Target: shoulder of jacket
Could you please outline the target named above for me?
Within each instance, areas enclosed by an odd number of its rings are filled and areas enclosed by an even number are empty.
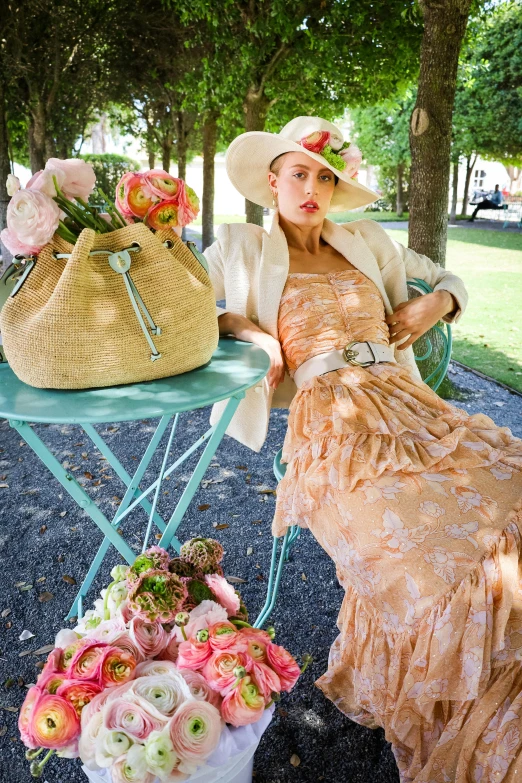
[[[256,250],[260,254],[264,235],[269,236],[264,228],[251,223],[232,223],[230,224],[223,224],[218,228],[217,235],[218,239],[227,247],[227,251],[233,253],[238,250],[241,255],[247,254],[247,256],[256,255]]]
[[[363,237],[369,236],[374,237],[383,237],[389,238],[385,230],[379,222],[369,219],[360,219],[346,223],[341,224],[340,226],[351,233],[359,231]]]

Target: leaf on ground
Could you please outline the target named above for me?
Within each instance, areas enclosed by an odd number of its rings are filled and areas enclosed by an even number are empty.
[[[53,599],[55,595],[48,591],[45,591],[38,595],[38,598],[39,602],[44,603],[49,601]]]
[[[278,708],[278,714],[282,717],[288,717],[288,711],[282,708]]]
[[[44,534],[47,529],[47,527],[46,525],[42,525],[39,530],[40,534]]]
[[[263,520],[255,520],[250,524],[259,525],[257,524],[262,524],[263,522]]]
[[[238,577],[232,576],[225,576],[225,578],[229,583],[234,584],[243,584],[247,583],[247,580]]]
[[[7,732],[7,726],[4,726],[0,727],[0,737],[4,737]]]
[[[253,554],[253,549],[252,547],[248,547],[246,551],[246,555],[249,556]]]
[[[222,530],[228,528],[229,526],[228,524],[224,523],[220,524],[214,524],[214,529],[218,530]]]
[[[247,466],[243,465],[236,465],[235,468],[239,470],[248,470]]]
[[[203,511],[207,510],[211,507],[210,504],[201,504],[199,505],[198,506],[198,510]]]
[[[301,576],[302,581],[307,581],[307,577],[305,573],[302,573]]]
[[[88,480],[92,480],[93,478],[93,476],[90,472],[86,471],[85,470],[84,475]]]
[[[160,540],[162,536],[162,534],[156,534],[155,537],[156,540]]]
[[[9,608],[7,608],[2,611],[1,616],[3,618],[7,617],[11,612],[12,610]]]
[[[87,459],[88,457],[88,453],[86,452],[82,452],[81,454],[82,458]]]
[[[36,580],[38,584],[39,583],[42,583],[46,581],[46,577],[44,575]]]
[[[18,708],[16,707],[10,706],[0,705],[0,709],[2,709],[12,713],[16,713],[18,712]]]
[[[257,490],[258,494],[262,494],[266,495],[271,494],[275,496],[277,491],[274,489],[259,489]]]
[[[0,483],[0,488],[9,488],[9,485],[6,483]]]
[[[36,656],[36,655],[47,654],[53,650],[54,648],[54,644],[50,644],[43,646],[32,652],[32,654]]]
[[[59,516],[63,518],[64,517],[66,516],[67,512],[68,511],[64,511],[60,512]]]
[[[77,584],[75,578],[69,575],[63,575],[62,580],[63,578],[63,581],[71,585],[75,585]]]
[[[297,767],[300,765],[301,761],[298,755],[293,753],[290,759],[290,763],[293,767]]]
[[[26,581],[20,581],[14,584],[16,585],[13,585],[17,588],[19,588],[25,585],[26,583]]]
[[[38,494],[39,490],[35,489],[30,489],[20,493],[21,496],[32,495]]]
[[[26,629],[24,630],[23,630],[19,637],[19,641],[24,641],[34,637],[36,635],[35,634]]]
[[[33,589],[33,585],[25,585],[25,586],[20,588],[20,591],[23,592],[28,591]]]

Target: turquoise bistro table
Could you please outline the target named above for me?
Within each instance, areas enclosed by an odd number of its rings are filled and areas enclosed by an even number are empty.
[[[105,537],[90,567],[67,617],[83,616],[83,600],[111,543],[128,563],[134,562],[136,554],[118,531],[121,522],[140,504],[149,516],[143,547],[147,548],[152,526],[156,525],[162,534],[158,544],[166,549],[171,544],[179,552],[181,544],[175,534],[189,505],[239,403],[249,388],[257,384],[269,370],[269,356],[255,345],[228,338],[222,338],[209,364],[190,372],[154,381],[113,387],[82,390],[45,390],[28,386],[18,379],[6,363],[0,364],[0,417],[6,418],[76,502],[98,526]],[[79,424],[125,485],[127,490],[114,517],[111,521],[103,514],[72,473],[65,469],[31,427],[30,423]],[[149,419],[160,418],[159,422],[133,477],[126,471],[94,427],[95,424]],[[169,465],[168,460],[180,413],[198,409],[222,400],[229,400],[220,420],[195,441],[176,461]],[[156,510],[163,480],[179,467],[192,453],[204,445],[203,452],[167,523]],[[170,430],[159,474],[150,486],[141,489],[140,482],[169,425]],[[152,503],[147,497],[153,492]]]

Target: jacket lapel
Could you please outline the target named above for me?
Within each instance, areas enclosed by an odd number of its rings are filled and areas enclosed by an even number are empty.
[[[277,324],[279,305],[288,274],[289,268],[289,256],[288,247],[285,235],[279,225],[277,211],[274,215],[270,234],[263,232],[258,284],[258,315],[260,327],[277,338]]]
[[[386,311],[390,314],[393,310],[383,283],[381,272],[375,257],[357,229],[353,233],[332,221],[325,219],[321,236],[336,250],[376,285],[383,298]]]

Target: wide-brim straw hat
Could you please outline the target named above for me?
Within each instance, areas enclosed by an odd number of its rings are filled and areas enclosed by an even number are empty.
[[[360,160],[355,157],[346,164],[343,170],[339,168],[345,161],[335,153],[341,150],[344,141],[343,134],[337,126],[319,117],[302,116],[292,120],[278,133],[255,131],[243,133],[230,144],[226,156],[226,167],[229,178],[236,189],[246,198],[252,202],[264,207],[273,207],[273,196],[268,180],[268,174],[272,161],[281,154],[291,152],[304,153],[331,170],[337,176],[339,181],[335,187],[329,211],[333,212],[353,209],[370,204],[380,198],[379,194],[359,183],[354,176]],[[303,141],[311,146],[320,146],[326,139],[328,157],[334,161],[335,166],[322,154],[303,147]],[[319,139],[319,144],[313,144],[313,139]],[[314,134],[310,143],[306,139]]]

